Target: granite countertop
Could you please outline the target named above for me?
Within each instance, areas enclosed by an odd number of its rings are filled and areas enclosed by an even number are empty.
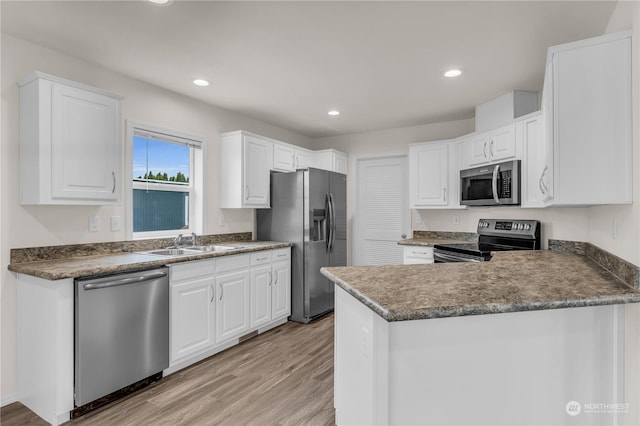
[[[397,245],[414,246],[423,246],[432,247],[437,244],[449,244],[468,243],[472,241],[467,240],[456,239],[438,238],[413,238],[399,241]]]
[[[240,242],[235,241],[231,242],[221,242],[216,244],[237,247],[231,250],[212,252],[206,252],[192,255],[172,256],[163,256],[131,252],[72,257],[52,260],[44,260],[10,264],[8,269],[13,272],[25,274],[49,280],[54,280],[92,276],[146,269],[180,262],[191,261],[265,250],[289,247],[293,244],[286,242],[256,241]]]
[[[442,263],[436,264],[322,268],[320,272],[389,322],[398,321],[550,309],[640,302],[640,291],[630,287],[586,256],[577,254],[546,251],[513,251],[496,253],[490,262],[472,263]]]

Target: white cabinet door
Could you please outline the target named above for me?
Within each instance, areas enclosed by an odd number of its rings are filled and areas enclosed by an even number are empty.
[[[173,364],[183,358],[213,346],[215,342],[214,333],[214,310],[215,305],[214,296],[215,278],[212,276],[171,286],[170,298],[171,338],[170,363]]]
[[[273,148],[273,169],[277,171],[288,172],[295,171],[295,149],[293,146],[284,144],[274,143]]]
[[[220,149],[220,208],[270,208],[270,171],[273,166],[273,141],[244,131],[221,134]]]
[[[492,131],[489,133],[489,155],[491,162],[500,161],[516,157],[515,123]]]
[[[548,65],[543,96],[544,112],[553,142],[553,205],[579,205],[624,204],[632,202],[632,183],[633,167],[631,53],[631,32],[608,35],[550,48],[548,54]],[[547,84],[548,77],[553,84]]]
[[[449,144],[446,142],[431,142],[427,143],[411,145],[409,149],[410,195],[410,207],[417,209],[433,206],[446,206],[448,202],[449,154]]]
[[[270,207],[270,175],[271,163],[273,147],[272,143],[252,136],[244,136],[244,142],[243,174],[244,176],[244,205],[259,208],[266,208]]]
[[[234,337],[238,337],[249,329],[250,317],[250,273],[248,269],[220,274],[216,275],[216,341],[219,343]]]
[[[291,313],[291,263],[289,258],[288,260],[278,261],[273,263],[272,272],[273,276],[272,293],[272,318],[276,319],[289,316]],[[290,248],[285,250],[290,253]],[[274,261],[276,258],[274,254]]]
[[[466,137],[462,140],[461,169],[465,169],[517,157],[516,156],[515,124],[511,124],[485,133],[476,134]]]
[[[473,135],[464,139],[464,145],[465,154],[463,158],[466,160],[463,168],[468,168],[488,163],[490,161],[489,148],[489,133],[483,133],[481,134]]]
[[[312,166],[313,162],[313,151],[301,148],[295,147],[295,169],[302,169],[307,168]]]
[[[26,204],[53,204],[98,205],[119,203],[122,184],[121,174],[122,146],[120,130],[120,97],[83,85],[41,73],[35,73],[20,84],[20,169],[21,203]]]
[[[521,187],[522,193],[521,206],[526,208],[535,207],[545,207],[548,196],[548,189],[545,178],[548,168],[546,161],[546,148],[543,131],[543,118],[541,112],[516,123],[516,137],[522,139],[522,143],[525,154],[525,159],[522,163],[521,176],[522,180]]]
[[[324,150],[313,151],[313,167],[345,174],[347,174],[347,170],[348,164],[347,165],[348,158],[347,154],[333,149],[328,149]]]
[[[272,270],[271,263],[252,268],[251,273],[251,327],[258,327],[269,322],[272,317]]]
[[[120,176],[120,157],[117,108],[118,101],[109,97],[76,88],[54,83],[52,95],[52,136],[51,140],[52,150],[52,199],[100,200],[115,201],[119,198]]]

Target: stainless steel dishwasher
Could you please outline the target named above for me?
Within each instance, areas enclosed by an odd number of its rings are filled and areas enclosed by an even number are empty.
[[[166,369],[169,364],[169,294],[168,267],[151,270],[91,279],[77,279],[75,289],[75,405],[80,406],[96,400]]]

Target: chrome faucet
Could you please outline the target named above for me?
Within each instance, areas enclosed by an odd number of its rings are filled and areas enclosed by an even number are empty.
[[[174,241],[174,245],[177,249],[178,248],[182,246],[195,246],[197,243],[197,237],[196,233],[191,233],[191,235],[189,236],[183,236],[183,234],[179,234],[175,239]]]

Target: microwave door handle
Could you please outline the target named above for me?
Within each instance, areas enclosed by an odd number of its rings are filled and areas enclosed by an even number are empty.
[[[498,188],[497,183],[500,166],[501,165],[496,165],[493,172],[492,183],[492,188],[493,198],[496,204],[501,204],[498,194]]]

